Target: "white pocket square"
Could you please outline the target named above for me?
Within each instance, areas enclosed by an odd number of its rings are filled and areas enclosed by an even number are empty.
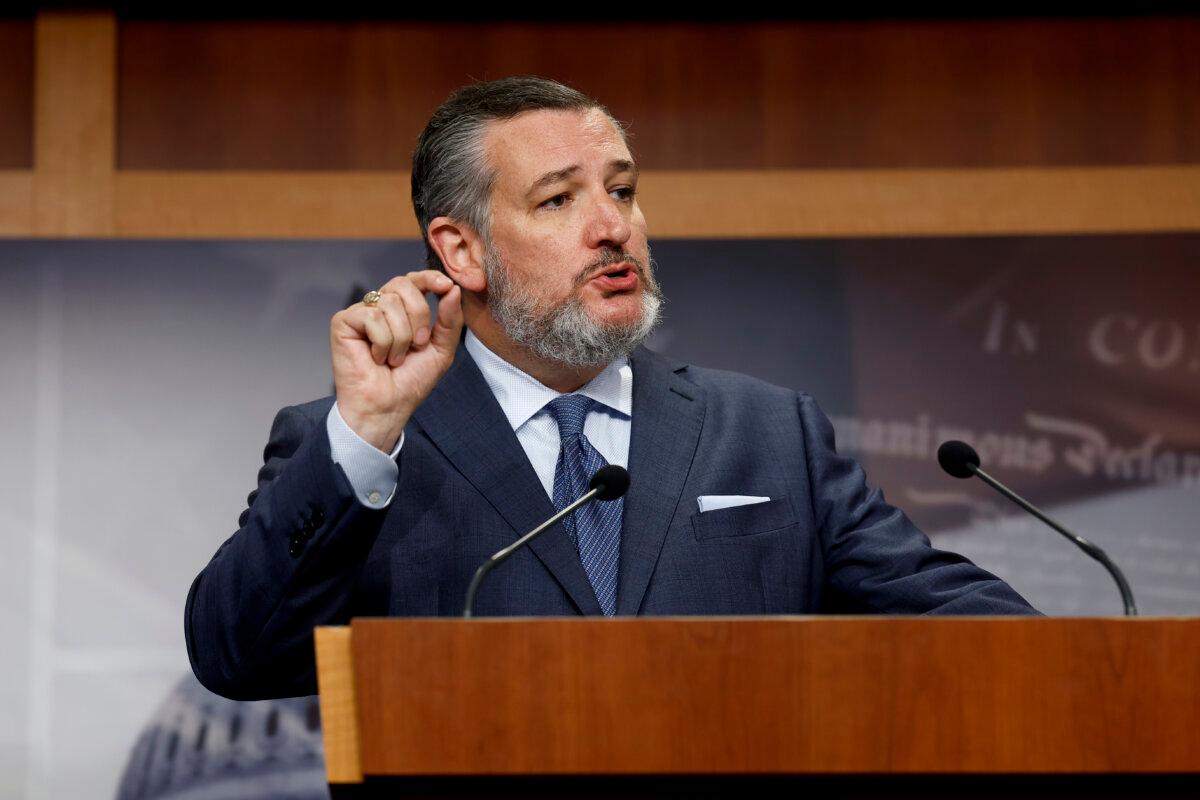
[[[769,497],[734,495],[708,495],[696,497],[701,514],[708,511],[762,503],[771,501]]]

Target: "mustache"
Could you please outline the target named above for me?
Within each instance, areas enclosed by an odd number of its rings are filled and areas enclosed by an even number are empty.
[[[576,277],[574,283],[574,289],[580,288],[585,284],[600,270],[606,267],[622,263],[626,263],[632,266],[639,278],[646,282],[646,267],[640,259],[620,249],[606,249],[598,259],[582,269]]]

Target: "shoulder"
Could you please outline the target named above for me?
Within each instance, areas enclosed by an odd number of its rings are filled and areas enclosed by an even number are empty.
[[[689,366],[684,374],[685,378],[702,387],[719,397],[736,399],[755,400],[759,402],[781,402],[795,405],[797,396],[804,393],[784,387],[738,372],[693,366]]]
[[[634,355],[634,380],[638,380],[638,370],[649,370],[661,373],[672,373],[682,380],[700,390],[708,401],[719,403],[750,403],[787,404],[794,408],[798,401],[809,398],[805,392],[779,386],[758,378],[734,371],[703,367],[681,361],[640,347]]]

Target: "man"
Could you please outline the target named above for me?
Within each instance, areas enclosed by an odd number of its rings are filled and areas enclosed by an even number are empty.
[[[657,321],[660,300],[637,196],[638,172],[620,127],[602,105],[566,87],[541,78],[513,78],[461,88],[432,116],[414,155],[413,198],[433,269],[403,275],[332,318],[331,348],[336,397],[283,410],[275,421],[258,484],[236,532],[191,586],[186,611],[187,647],[198,677],[213,691],[239,699],[315,692],[311,628],[361,615],[456,615],[473,572],[481,562],[575,498],[594,469],[606,462],[627,465],[633,482],[625,499],[586,507],[493,572],[477,596],[477,615],[774,614],[840,610],[948,614],[1037,613],[1004,583],[958,556],[937,551],[903,514],[866,487],[860,467],[834,453],[831,426],[809,397],[735,374],[692,368],[638,347]],[[433,322],[425,294],[439,297]]]

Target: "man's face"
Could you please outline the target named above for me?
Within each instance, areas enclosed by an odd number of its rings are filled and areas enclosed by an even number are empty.
[[[602,363],[638,344],[655,325],[661,296],[651,268],[645,221],[636,200],[637,169],[620,133],[602,111],[594,109],[587,111],[533,111],[490,125],[484,138],[485,149],[496,174],[487,257],[489,310],[511,339],[549,360],[580,366]]]

